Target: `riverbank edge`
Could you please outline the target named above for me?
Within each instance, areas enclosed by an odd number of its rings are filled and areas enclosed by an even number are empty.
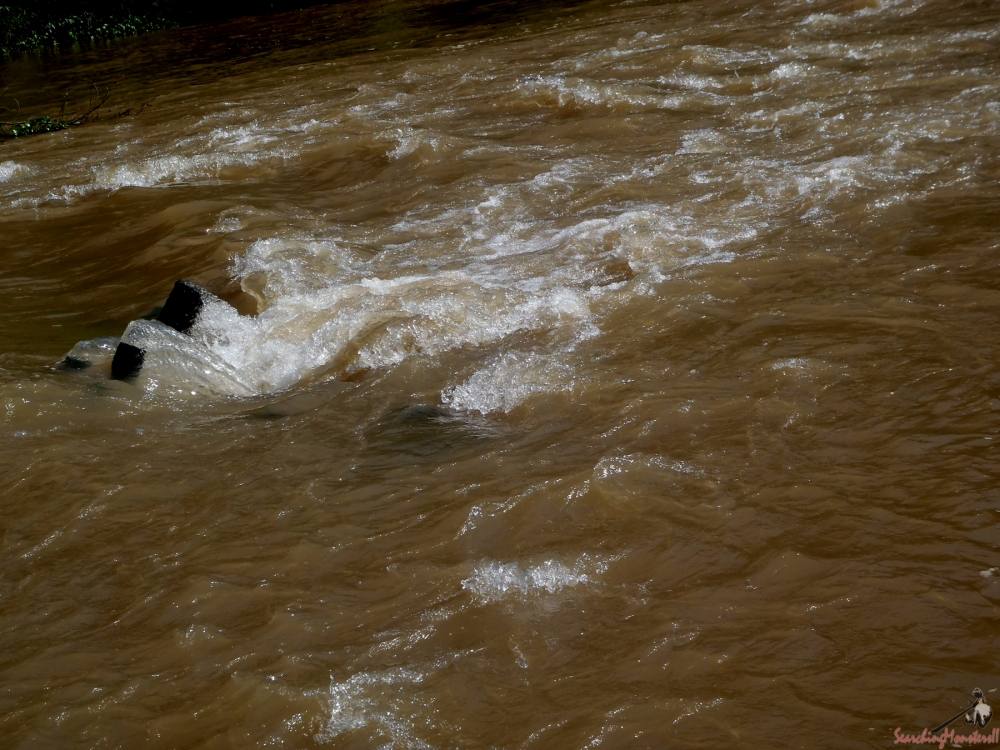
[[[181,21],[164,16],[129,12],[116,12],[106,13],[84,10],[70,14],[54,14],[39,10],[0,5],[0,62],[14,59],[23,55],[47,51],[60,51],[139,35],[181,25]]]
[[[230,1],[206,5],[189,0],[170,0],[148,3],[131,0],[109,1],[91,0],[80,3],[54,3],[47,5],[5,4],[0,0],[0,63],[26,55],[48,52],[61,52],[183,26],[224,21],[236,17],[300,10],[312,5],[331,4],[337,0],[245,0],[239,3]]]

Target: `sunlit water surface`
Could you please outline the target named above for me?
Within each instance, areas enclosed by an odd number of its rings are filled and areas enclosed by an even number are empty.
[[[101,50],[4,66],[5,106],[40,113],[64,96],[83,108],[94,84],[112,91],[106,111],[148,104],[140,113],[0,146],[0,525],[0,736],[9,748],[888,747],[894,727],[928,728],[953,715],[978,685],[998,704],[1000,425],[1000,6],[979,1],[679,3],[343,5],[150,37]],[[148,321],[133,325],[149,354],[135,383],[108,381],[109,354],[128,323],[149,314],[181,276],[197,280],[237,307],[209,306],[189,339]],[[96,362],[88,371],[62,372],[54,366],[74,345]]]

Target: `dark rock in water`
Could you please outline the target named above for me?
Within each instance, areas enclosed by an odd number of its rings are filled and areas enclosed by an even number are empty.
[[[178,280],[157,316],[157,320],[182,333],[186,333],[193,327],[204,304],[205,297],[210,294],[206,289],[192,282],[184,280]]]
[[[167,299],[156,315],[156,320],[182,333],[188,333],[195,324],[207,298],[212,294],[199,285],[186,280],[177,280]],[[118,344],[112,361],[111,374],[112,379],[121,380],[129,380],[137,376],[144,363],[145,350],[123,341]]]
[[[116,350],[111,364],[111,378],[117,380],[129,380],[135,377],[141,369],[145,358],[145,350],[124,342],[120,342]]]
[[[424,424],[442,422],[455,419],[454,415],[449,411],[441,406],[424,404],[416,404],[399,409],[390,417],[393,421],[397,421],[401,424]]]
[[[365,439],[370,447],[386,454],[396,454],[403,453],[415,456],[432,456],[455,450],[472,449],[480,445],[482,440],[494,438],[501,433],[496,427],[483,418],[454,411],[443,406],[430,404],[413,404],[386,412],[376,421],[368,425],[364,432]]]
[[[79,372],[93,368],[97,365],[106,363],[107,359],[113,355],[115,348],[119,342],[118,338],[108,337],[102,337],[91,340],[80,341],[58,362],[53,367],[59,372]]]
[[[91,363],[82,359],[67,354],[56,366],[57,370],[68,371],[75,371],[87,369],[91,366]]]

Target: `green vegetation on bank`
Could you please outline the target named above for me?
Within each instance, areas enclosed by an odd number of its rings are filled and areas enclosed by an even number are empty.
[[[47,0],[0,0],[0,62],[26,54],[50,51],[64,51],[175,26],[223,20],[228,18],[302,8],[322,0],[219,0],[209,3],[192,0]],[[0,120],[0,141],[60,131],[96,120],[115,119],[133,114],[147,106],[110,113],[101,110],[109,97],[95,89],[95,97],[83,113],[68,115],[65,101],[58,114],[51,113],[24,119]],[[0,117],[20,114],[20,105],[13,99],[0,105]]]
[[[70,9],[69,4],[53,3],[28,7],[13,5],[0,5],[0,59],[47,48],[70,48],[75,45],[119,38],[139,34],[173,25],[169,18],[156,12],[155,6],[147,5],[144,10],[130,11],[123,3],[117,8],[95,3],[96,8],[87,8],[83,2]]]
[[[53,118],[46,115],[19,122],[0,122],[0,138],[15,138],[58,131],[83,123],[74,119],[68,120]]]
[[[215,21],[232,17],[296,9],[315,4],[317,0],[254,0],[210,2],[196,2],[192,0],[53,0],[44,3],[37,0],[0,0],[0,60],[26,53],[48,49],[67,49],[144,33],[159,29],[194,23]]]
[[[95,84],[94,93],[85,110],[73,115],[67,115],[66,102],[63,103],[58,115],[43,115],[20,121],[0,121],[0,141],[55,132],[78,126],[88,122],[103,120],[116,120],[141,112],[148,106],[147,102],[138,107],[132,107],[119,111],[108,112],[105,108],[112,92],[108,89],[101,91]],[[7,108],[0,108],[0,113],[10,110]]]

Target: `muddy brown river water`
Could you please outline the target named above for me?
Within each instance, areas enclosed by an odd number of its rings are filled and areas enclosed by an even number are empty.
[[[876,748],[953,716],[977,686],[999,704],[1000,588],[1000,6],[989,1],[707,2],[349,4],[164,33],[102,49],[2,65],[3,106],[38,114],[66,97],[82,108],[93,86],[112,91],[105,111],[147,105],[140,113],[0,145],[0,746],[14,748]],[[193,279],[236,306],[208,305],[188,337],[143,319],[180,277]],[[111,353],[126,327],[147,351],[145,367],[132,382],[108,380]],[[55,366],[70,349],[93,364],[77,372]]]

